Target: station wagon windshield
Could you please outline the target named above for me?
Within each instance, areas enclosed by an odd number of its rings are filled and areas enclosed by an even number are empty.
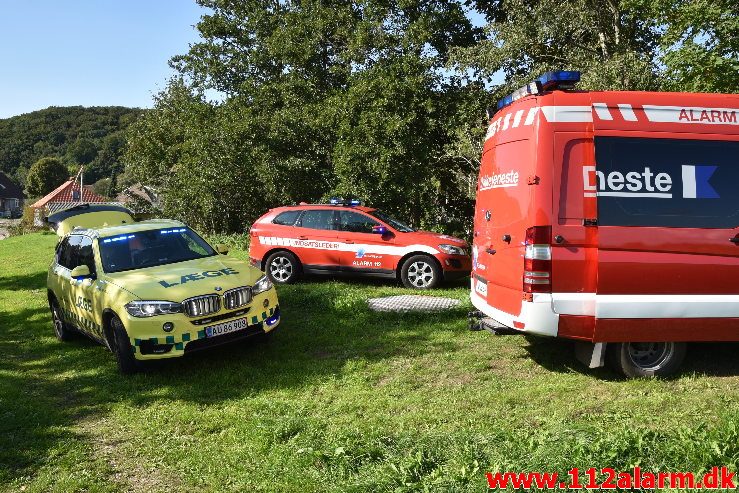
[[[404,233],[417,231],[415,229],[397,220],[382,211],[376,210],[370,213],[370,214],[384,222],[388,224],[395,229],[400,232],[404,232]]]
[[[216,255],[216,251],[189,228],[181,227],[136,232],[99,239],[100,258],[105,272],[112,273],[187,261]]]

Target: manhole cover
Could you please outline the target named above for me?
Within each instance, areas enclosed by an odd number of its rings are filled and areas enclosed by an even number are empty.
[[[414,311],[421,312],[436,312],[450,309],[460,304],[459,300],[448,298],[430,296],[414,295],[401,295],[379,298],[368,299],[369,308],[375,311],[384,312],[410,312]]]

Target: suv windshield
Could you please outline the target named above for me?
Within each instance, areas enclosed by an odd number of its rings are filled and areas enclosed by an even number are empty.
[[[175,228],[141,231],[99,239],[99,248],[101,256],[101,261],[105,272],[111,273],[168,264],[201,258],[216,255],[215,251],[203,240],[189,228],[181,227]]]
[[[404,233],[417,231],[416,229],[409,226],[397,220],[385,213],[379,210],[371,211],[370,214],[384,222],[388,224],[395,229],[400,232],[404,232]]]

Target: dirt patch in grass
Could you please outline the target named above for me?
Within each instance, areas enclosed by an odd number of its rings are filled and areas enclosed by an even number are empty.
[[[78,422],[77,431],[86,439],[93,449],[93,456],[105,462],[112,472],[110,479],[120,487],[120,491],[124,491],[132,493],[148,493],[174,491],[184,491],[180,478],[159,467],[146,467],[137,457],[132,443],[128,441],[127,437],[117,436],[111,429],[112,425],[104,419],[90,418]],[[187,486],[186,491],[198,491],[191,486]]]

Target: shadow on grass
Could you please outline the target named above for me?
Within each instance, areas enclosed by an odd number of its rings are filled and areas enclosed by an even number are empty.
[[[431,314],[400,314],[371,312],[366,305],[367,289],[360,285],[330,282],[311,282],[279,288],[283,323],[269,345],[249,341],[160,362],[141,374],[126,378],[118,373],[113,356],[102,347],[82,336],[68,342],[58,342],[54,337],[44,292],[38,293],[34,308],[0,312],[0,437],[0,484],[34,471],[62,442],[90,439],[75,433],[74,426],[90,416],[103,417],[114,403],[126,403],[133,408],[164,400],[210,404],[252,396],[266,390],[306,387],[328,378],[340,378],[348,361],[376,362],[396,356],[452,352],[459,349],[452,336],[438,337],[445,331],[465,331],[465,309]],[[2,285],[6,293],[20,286],[43,290],[45,274],[39,273],[25,278],[18,277]]]
[[[623,376],[606,368],[590,369],[576,359],[574,352],[574,342],[565,339],[528,337],[526,349],[530,357],[538,364],[550,371],[561,373],[578,373],[591,375],[603,380],[614,381],[625,380]],[[739,375],[739,361],[736,357],[739,347],[739,343],[730,342],[720,343],[689,343],[686,358],[680,370],[670,378],[678,378],[682,375],[691,374],[706,376],[728,377]]]
[[[21,275],[4,276],[0,277],[0,290],[18,290],[45,289],[47,276],[47,272],[43,271],[44,272],[36,272],[30,275],[23,276]]]

